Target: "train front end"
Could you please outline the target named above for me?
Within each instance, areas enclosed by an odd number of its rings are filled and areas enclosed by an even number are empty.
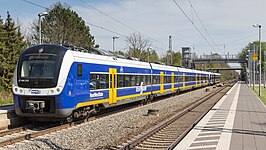
[[[64,56],[67,51],[67,48],[57,45],[45,44],[47,45],[39,45],[31,47],[25,50],[21,55],[18,62],[14,75],[12,88],[14,97],[14,101],[15,111],[17,115],[28,118],[32,120],[36,120],[40,121],[45,120],[51,120],[64,118],[72,112],[72,110],[61,108],[60,103],[62,103],[62,98],[59,96],[62,95],[63,85],[58,84],[59,76]]]

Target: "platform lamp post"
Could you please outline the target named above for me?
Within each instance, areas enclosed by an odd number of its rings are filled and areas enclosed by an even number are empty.
[[[41,40],[42,37],[41,32],[41,17],[49,14],[47,13],[49,12],[43,12],[38,14],[39,18],[39,44],[43,43],[42,42],[42,38]]]
[[[254,26],[252,27],[259,28],[259,44],[260,42],[259,51],[259,96],[261,96],[261,25],[259,24],[255,24],[251,26]]]
[[[115,39],[119,38],[119,36],[114,36],[113,39],[113,54],[115,50]]]
[[[250,60],[251,62],[251,56],[250,58],[251,54],[250,56],[251,51],[249,50],[247,50],[246,60],[248,65],[246,66],[248,66],[248,70],[247,74],[248,82],[251,88],[251,65]]]

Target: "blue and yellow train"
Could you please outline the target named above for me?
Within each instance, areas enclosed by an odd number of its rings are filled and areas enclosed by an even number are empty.
[[[126,59],[118,57],[86,53],[58,45],[48,44],[44,44],[31,47],[25,50],[20,57],[14,74],[13,83],[13,88],[15,111],[17,115],[28,118],[32,120],[46,121],[53,120],[64,120],[68,118],[77,118],[94,113],[103,108],[111,107],[136,101],[151,99],[155,96],[159,96],[174,93],[181,91],[214,84],[220,82],[220,74],[158,64]],[[84,49],[81,51],[88,51]]]

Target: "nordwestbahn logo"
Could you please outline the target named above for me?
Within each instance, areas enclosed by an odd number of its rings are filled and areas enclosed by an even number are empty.
[[[42,92],[39,90],[31,90],[31,94],[40,94]]]
[[[143,82],[142,81],[139,87],[136,87],[136,92],[140,92],[141,95],[143,92],[144,91],[148,90],[147,89],[147,87],[145,86],[143,86]]]

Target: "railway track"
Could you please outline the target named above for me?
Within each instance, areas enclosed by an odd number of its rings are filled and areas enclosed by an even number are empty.
[[[72,127],[86,122],[91,121],[96,119],[95,117],[91,117],[91,118],[81,120],[69,123],[64,124],[54,123],[48,123],[47,125],[33,124],[28,125],[21,127],[16,128],[0,132],[0,147],[1,147],[9,145],[26,140],[40,136],[50,133],[58,131]]]
[[[47,123],[47,125],[40,125],[46,123],[40,123],[24,125],[25,126],[2,131],[0,133],[0,147],[3,147],[9,145],[26,140],[54,132],[73,127],[74,126],[101,118],[106,117],[113,114],[128,110],[139,106],[138,105],[133,103],[132,105],[126,107],[121,106],[114,108],[107,109],[100,113],[96,115],[91,116],[91,117],[68,123],[63,124],[59,123]]]
[[[140,150],[163,149],[173,149],[190,130],[194,127],[207,112],[211,109],[220,98],[226,94],[226,92],[232,87],[225,86],[220,89],[214,93],[205,97],[200,99],[197,103],[191,104],[185,109],[156,126],[156,127],[142,134],[137,136],[132,140],[127,143],[125,143],[121,146],[114,147],[114,149],[119,148],[117,149],[129,150],[136,149]],[[181,125],[183,120],[188,118],[193,118],[190,124]]]

